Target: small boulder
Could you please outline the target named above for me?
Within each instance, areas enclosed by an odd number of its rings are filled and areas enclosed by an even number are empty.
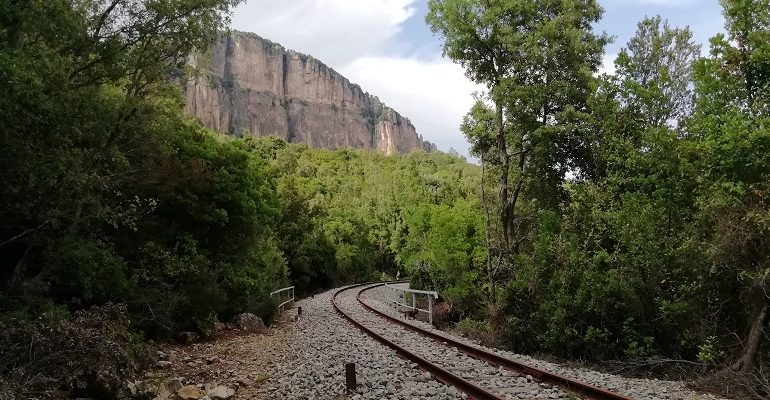
[[[158,361],[156,365],[157,368],[161,369],[165,369],[169,368],[172,364],[170,361]]]
[[[267,330],[264,323],[260,318],[255,315],[251,313],[244,313],[236,316],[234,322],[237,328],[243,331],[258,333],[263,333]]]
[[[229,399],[236,394],[234,390],[225,386],[217,386],[208,392],[209,397],[213,400],[224,400]]]
[[[165,385],[168,390],[173,393],[178,391],[184,387],[181,378],[176,377],[178,378],[173,378],[166,381]]]
[[[204,397],[204,395],[198,387],[194,385],[190,385],[183,387],[177,391],[177,395],[178,399],[183,400],[195,400],[200,399]]]
[[[236,380],[237,384],[240,386],[250,386],[252,385],[252,381],[249,378],[245,377],[238,377]]]

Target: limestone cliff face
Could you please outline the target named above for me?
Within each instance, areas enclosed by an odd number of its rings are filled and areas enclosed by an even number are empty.
[[[293,51],[288,51],[281,46],[250,33],[233,32],[221,36],[211,49],[210,56],[194,58],[192,62],[200,67],[208,63],[211,76],[187,82],[185,86],[186,111],[199,119],[210,128],[238,136],[248,135],[259,136],[275,135],[289,142],[301,142],[317,148],[343,148],[378,149],[386,154],[405,153],[413,149],[435,150],[435,145],[422,139],[410,121],[316,59]]]

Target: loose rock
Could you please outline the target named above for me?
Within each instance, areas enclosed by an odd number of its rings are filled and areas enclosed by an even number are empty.
[[[223,400],[231,398],[235,393],[233,389],[223,386],[218,386],[207,392],[209,397],[214,400]]]
[[[244,313],[236,316],[234,322],[237,328],[243,331],[257,333],[263,333],[267,330],[264,323],[260,318],[253,314],[249,313]]]
[[[203,398],[204,396],[200,389],[194,385],[188,385],[178,390],[176,394],[179,399],[184,400],[195,400]]]

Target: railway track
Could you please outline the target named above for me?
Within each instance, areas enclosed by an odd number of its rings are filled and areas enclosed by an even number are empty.
[[[447,385],[452,386],[473,399],[482,400],[523,399],[573,399],[577,398],[591,400],[633,400],[615,393],[515,361],[416,326],[384,313],[365,303],[361,298],[361,294],[384,284],[359,284],[340,289],[333,294],[332,303],[335,310],[355,326],[379,342],[395,350],[398,355],[413,362],[437,380]]]

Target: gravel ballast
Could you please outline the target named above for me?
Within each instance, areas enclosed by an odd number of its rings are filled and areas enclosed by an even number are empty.
[[[576,398],[561,390],[548,384],[538,382],[530,376],[525,376],[471,357],[454,348],[425,337],[387,321],[362,307],[355,298],[360,289],[343,292],[338,298],[338,304],[355,319],[371,330],[411,352],[505,399],[546,399],[565,400]]]
[[[436,380],[412,362],[397,356],[395,351],[371,338],[336,312],[332,305],[332,297],[337,289],[296,302],[303,309],[300,317],[296,308],[283,314],[283,321],[261,333],[246,334],[226,329],[215,341],[188,346],[168,345],[163,347],[158,365],[140,382],[130,383],[135,389],[157,383],[172,392],[187,388],[206,393],[231,400],[260,399],[468,399],[467,395]],[[342,291],[337,298],[338,306],[357,321],[407,350],[505,399],[546,399],[563,400],[580,398],[559,388],[538,381],[531,376],[519,374],[467,356],[444,342],[431,339],[393,323],[366,309],[357,301],[356,296],[363,287]],[[628,378],[583,368],[569,367],[506,351],[482,346],[472,340],[431,328],[429,324],[407,317],[388,305],[384,288],[379,287],[364,292],[362,297],[366,304],[388,315],[441,336],[455,340],[537,368],[605,388],[638,400],[723,400],[712,395],[695,393],[683,382]],[[348,394],[345,387],[345,363],[355,363],[358,386]]]
[[[262,388],[263,398],[274,399],[461,399],[468,398],[456,390],[432,379],[414,364],[397,356],[394,351],[371,338],[342,318],[332,307],[331,298],[334,290],[297,302],[302,309],[302,314],[289,338],[291,345],[283,360],[275,365],[271,372],[271,377]],[[345,386],[344,365],[351,362],[356,364],[358,387],[354,393],[346,395]],[[351,299],[341,294],[338,301],[348,303]],[[354,294],[357,290],[346,291]]]
[[[640,400],[724,400],[713,395],[697,393],[687,388],[685,382],[650,379],[629,378],[583,368],[566,367],[558,364],[503,350],[485,347],[469,339],[458,336],[433,328],[430,324],[407,317],[390,306],[385,301],[388,297],[385,289],[381,287],[365,291],[362,297],[366,304],[377,310],[416,326],[463,343],[495,353],[499,355],[531,366],[616,392]],[[398,286],[409,287],[406,283]]]

